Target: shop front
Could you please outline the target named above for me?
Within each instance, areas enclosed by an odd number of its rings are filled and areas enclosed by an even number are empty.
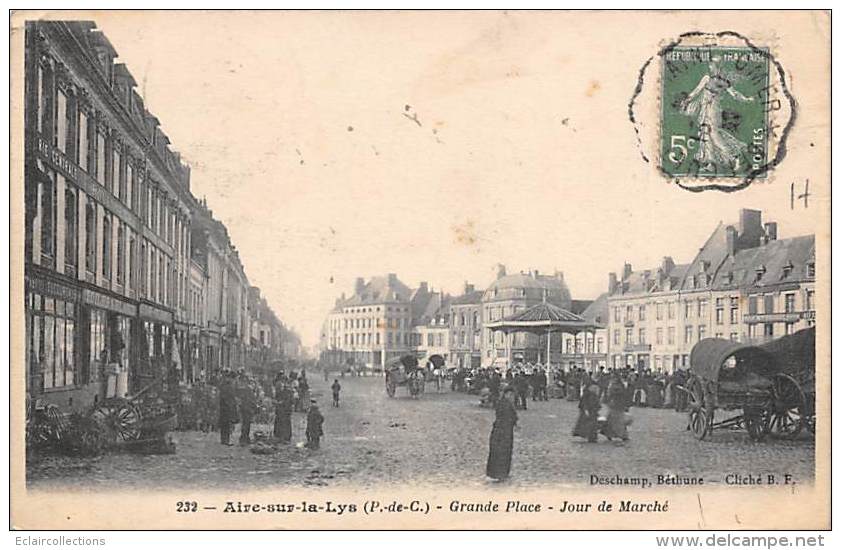
[[[137,359],[137,367],[133,369],[130,384],[135,392],[161,381],[165,390],[179,383],[179,373],[172,367],[172,338],[173,314],[171,310],[165,309],[151,303],[143,301],[139,305],[135,331],[137,345],[135,355]]]
[[[84,336],[84,352],[89,382],[99,387],[94,401],[117,396],[122,397],[130,392],[129,382],[134,363],[131,352],[132,341],[131,330],[136,314],[136,304],[117,295],[85,287],[82,291],[82,326],[86,328]]]
[[[77,284],[54,277],[30,264],[25,275],[25,289],[26,387],[29,395],[46,403],[52,403],[63,409],[77,407],[85,401],[88,376],[82,367],[83,359],[79,344],[81,334],[80,319],[81,290]]]

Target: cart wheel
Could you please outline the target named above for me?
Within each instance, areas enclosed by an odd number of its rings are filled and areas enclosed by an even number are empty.
[[[94,409],[91,415],[105,430],[107,440],[112,444],[120,440],[124,441],[137,440],[140,435],[141,413],[136,405],[125,399],[112,399],[105,401]]]
[[[773,378],[772,399],[768,429],[772,437],[787,439],[795,439],[800,433],[805,423],[805,396],[798,383],[792,378],[785,374],[778,374]]]
[[[691,379],[687,385],[687,406],[690,411],[703,407],[704,403],[703,398],[703,390],[700,383],[697,379]]]
[[[690,411],[689,415],[690,423],[689,421],[690,429],[695,437],[699,440],[705,439],[709,432],[709,424],[710,426],[709,418],[706,412],[701,406]]]
[[[769,423],[761,412],[745,412],[744,419],[745,427],[751,439],[757,442],[763,441],[767,435],[769,430]]]

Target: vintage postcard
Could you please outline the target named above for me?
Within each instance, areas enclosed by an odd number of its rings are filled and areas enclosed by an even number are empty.
[[[11,524],[14,529],[451,529],[652,530],[828,529],[830,525],[830,13],[820,11],[16,11],[11,13]]]

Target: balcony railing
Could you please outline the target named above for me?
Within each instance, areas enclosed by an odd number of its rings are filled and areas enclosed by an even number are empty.
[[[786,322],[796,322],[802,319],[810,320],[815,318],[815,313],[812,309],[805,311],[797,311],[759,314],[757,313],[748,313],[743,316],[743,321],[747,324],[767,323]]]

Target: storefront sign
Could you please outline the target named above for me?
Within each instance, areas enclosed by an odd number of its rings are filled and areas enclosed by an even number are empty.
[[[78,177],[78,168],[75,163],[68,159],[64,153],[54,147],[45,140],[39,137],[38,140],[38,151],[41,157],[66,176],[74,180]]]
[[[28,291],[77,303],[80,301],[80,289],[69,287],[59,282],[41,278],[29,277],[27,280]]]
[[[149,304],[141,303],[139,307],[139,314],[141,318],[147,319],[164,323],[171,324],[173,320],[173,316],[172,312],[161,309]]]
[[[87,289],[83,289],[83,299],[84,303],[103,309],[120,313],[124,315],[132,317],[136,315],[136,309],[134,305],[123,301],[115,297]]]

